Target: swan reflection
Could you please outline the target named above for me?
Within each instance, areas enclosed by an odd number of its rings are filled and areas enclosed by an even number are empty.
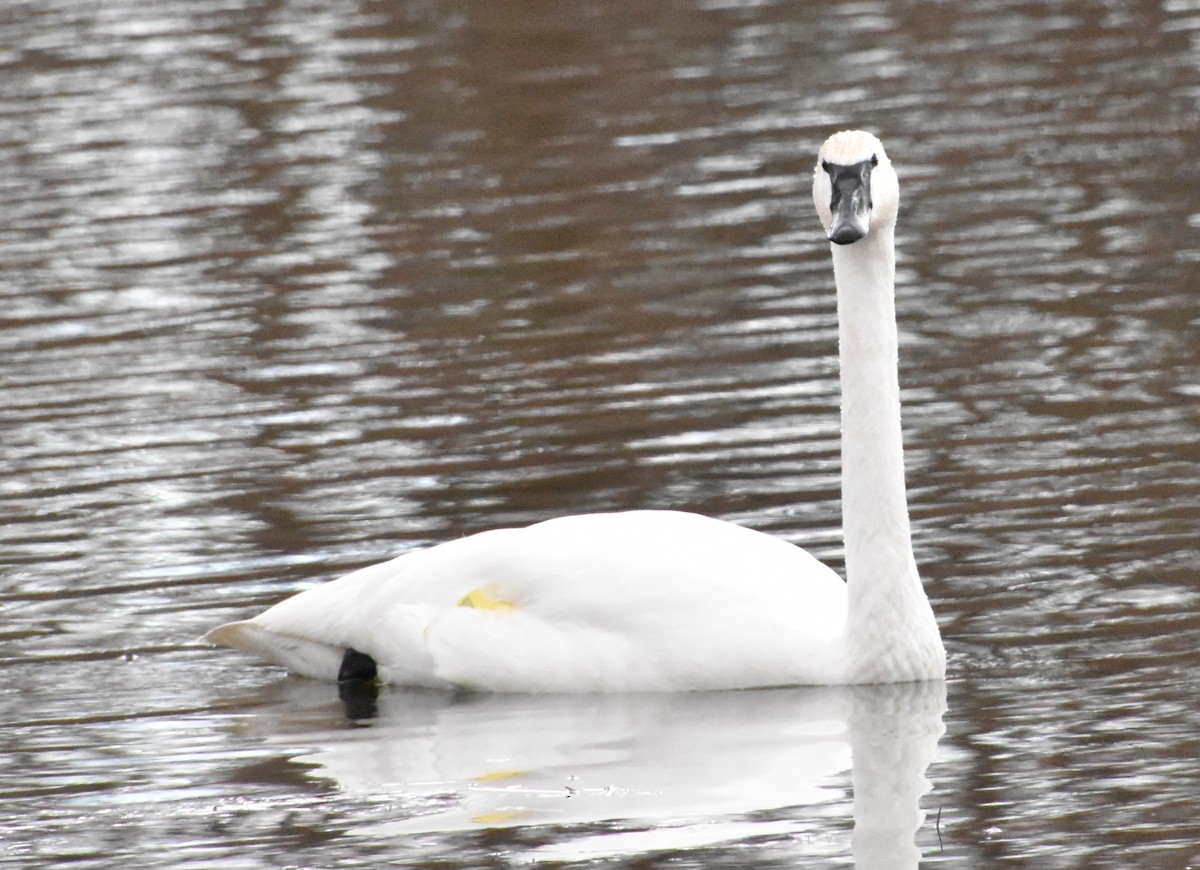
[[[330,686],[294,680],[281,684],[285,703],[258,711],[248,728],[274,746],[291,748],[290,761],[306,768],[306,776],[332,780],[343,794],[395,798],[397,818],[371,828],[372,835],[399,835],[521,825],[568,825],[621,819],[645,823],[640,830],[588,835],[541,847],[536,857],[562,860],[667,848],[685,848],[747,837],[801,832],[803,828],[778,809],[837,801],[845,779],[835,776],[850,769],[854,792],[853,854],[857,867],[916,867],[920,856],[914,838],[925,817],[918,802],[930,786],[925,774],[943,730],[944,682],[701,693],[602,695],[452,695],[433,691],[385,690],[377,697],[349,695],[343,710],[329,711]],[[298,709],[325,708],[329,727],[297,727]]]

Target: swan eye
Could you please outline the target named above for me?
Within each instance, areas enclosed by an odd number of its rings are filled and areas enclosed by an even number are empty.
[[[833,167],[826,159],[821,162],[821,169],[828,174],[832,174]]]
[[[876,167],[878,164],[878,160],[877,155],[873,154],[871,158],[870,157],[870,162],[872,167]]]

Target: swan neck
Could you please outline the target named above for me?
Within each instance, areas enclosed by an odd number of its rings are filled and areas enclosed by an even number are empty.
[[[856,244],[834,249],[834,265],[838,299],[843,481],[843,515],[848,577],[852,585],[862,573],[906,573],[913,558],[905,487],[898,376],[898,337],[894,304],[894,249],[892,228],[883,227]]]
[[[926,679],[944,670],[944,654],[913,556],[905,482],[898,376],[898,337],[894,303],[894,226],[876,227],[863,240],[847,246],[832,246],[838,305],[841,395],[842,501],[848,595],[847,642],[850,680]]]

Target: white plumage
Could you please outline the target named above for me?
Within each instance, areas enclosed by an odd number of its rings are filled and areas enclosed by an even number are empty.
[[[252,619],[220,626],[205,637],[213,642],[250,651],[306,676],[336,680],[348,648],[370,657],[384,683],[508,691],[673,691],[930,679],[944,676],[945,652],[912,556],[904,482],[893,300],[894,225],[898,204],[897,179],[877,138],[855,131],[835,134],[821,147],[814,181],[814,200],[832,245],[839,304],[843,442],[843,496],[848,584],[808,553],[785,542],[736,525],[688,513],[647,511],[563,517],[524,528],[489,531],[404,555],[293,596]]]

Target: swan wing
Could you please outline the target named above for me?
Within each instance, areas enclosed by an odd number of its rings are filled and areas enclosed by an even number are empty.
[[[453,686],[506,691],[681,690],[835,682],[843,659],[840,646],[845,620],[845,585],[835,573],[800,548],[746,528],[692,514],[667,510],[563,517],[524,528],[486,532],[411,553],[293,596],[253,619],[213,630],[209,640],[252,651],[308,676],[335,678],[344,649],[353,648],[374,658],[383,681],[406,685]]]

